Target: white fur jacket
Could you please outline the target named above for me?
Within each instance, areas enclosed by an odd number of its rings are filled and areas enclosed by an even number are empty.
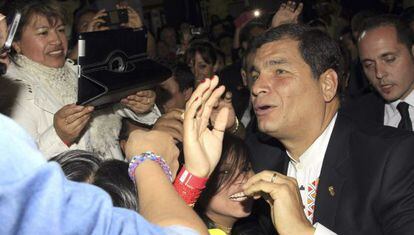
[[[11,97],[14,101],[7,111],[11,117],[28,131],[36,141],[39,148],[46,158],[48,159],[60,153],[70,149],[81,149],[95,152],[106,158],[123,159],[118,141],[118,137],[121,126],[121,121],[122,117],[129,117],[139,122],[152,125],[161,114],[156,106],[150,113],[143,115],[137,115],[132,111],[118,104],[99,111],[95,111],[89,125],[86,130],[77,143],[73,144],[70,148],[65,145],[57,135],[53,126],[53,118],[55,113],[66,104],[74,103],[76,101],[77,85],[77,80],[76,67],[72,61],[68,60],[63,68],[59,69],[52,69],[41,65],[22,57],[18,61],[21,67],[11,64],[5,77],[19,84],[19,90],[17,96]],[[49,79],[52,77],[56,79]]]

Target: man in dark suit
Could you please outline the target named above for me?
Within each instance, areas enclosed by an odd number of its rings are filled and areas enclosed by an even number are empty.
[[[369,123],[396,127],[407,130],[412,131],[412,123],[414,120],[414,53],[413,43],[414,37],[409,27],[401,22],[397,17],[388,15],[380,15],[364,21],[358,41],[358,47],[362,66],[366,76],[376,91],[366,95],[345,105],[344,110],[352,116],[355,120],[364,125]]]
[[[243,187],[246,195],[265,198],[270,205],[273,223],[279,234],[412,234],[414,230],[414,162],[412,158],[414,151],[414,136],[410,133],[387,127],[374,127],[368,126],[362,129],[344,114],[339,113],[341,85],[345,75],[344,63],[339,47],[336,42],[323,32],[300,25],[282,25],[267,32],[256,39],[252,46],[255,53],[251,96],[260,131],[280,141],[286,150],[285,174],[269,171],[263,171],[253,176]]]

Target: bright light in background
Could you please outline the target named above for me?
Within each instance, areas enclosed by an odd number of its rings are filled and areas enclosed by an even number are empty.
[[[255,17],[259,17],[261,14],[260,10],[254,10],[254,12],[253,13]]]

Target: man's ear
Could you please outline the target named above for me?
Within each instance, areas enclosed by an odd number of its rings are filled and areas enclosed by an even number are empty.
[[[331,102],[337,94],[337,90],[339,85],[339,79],[337,74],[335,70],[331,69],[327,69],[324,73],[320,75],[319,79],[319,83],[322,90],[325,102]]]
[[[183,92],[186,103],[190,98],[193,92],[193,88],[191,87],[188,88],[183,91]]]
[[[14,42],[13,41],[12,46],[17,53],[21,53],[21,51],[20,42]]]

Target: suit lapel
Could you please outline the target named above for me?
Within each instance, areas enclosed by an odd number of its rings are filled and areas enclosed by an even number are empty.
[[[346,179],[346,171],[340,169],[344,169],[347,164],[349,155],[348,149],[350,137],[350,128],[352,127],[349,120],[342,115],[338,115],[325,155],[322,167],[317,190],[317,195],[315,203],[315,207],[314,222],[318,222],[329,228],[334,228],[335,224],[335,219],[338,208],[339,201],[342,195],[342,191],[343,185]]]
[[[385,100],[378,94],[376,93],[374,94],[376,99],[374,104],[375,110],[375,120],[379,125],[383,125],[384,121],[385,105]]]

